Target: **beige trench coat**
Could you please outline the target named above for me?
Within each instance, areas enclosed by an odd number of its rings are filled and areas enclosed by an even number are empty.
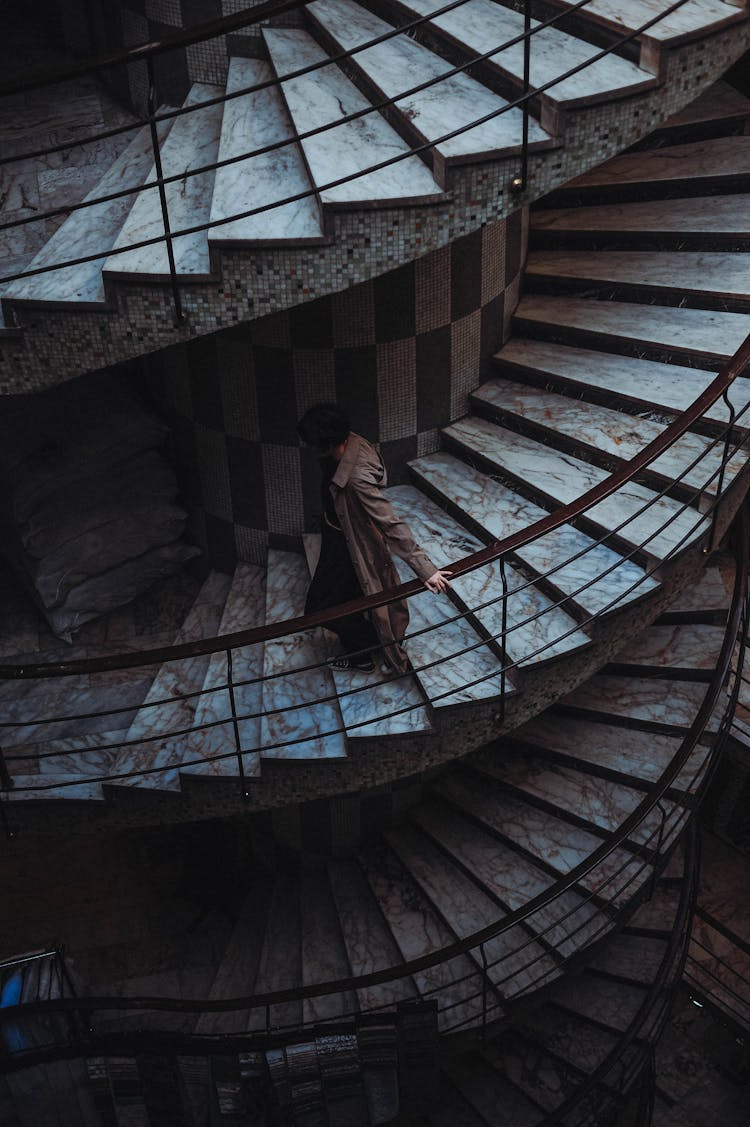
[[[397,516],[391,504],[381,491],[387,484],[386,471],[379,454],[370,443],[356,433],[350,433],[343,456],[332,479],[331,489],[334,505],[356,573],[364,593],[369,595],[399,584],[400,580],[390,552],[404,559],[422,580],[429,578],[437,569],[425,552],[416,544],[409,526]],[[407,667],[407,657],[401,645],[409,620],[409,612],[405,601],[398,601],[371,611],[373,623],[389,663],[396,671],[403,672]]]

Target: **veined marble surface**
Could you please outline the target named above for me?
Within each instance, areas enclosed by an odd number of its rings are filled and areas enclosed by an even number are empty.
[[[486,0],[468,0],[456,9],[436,17],[432,22],[476,54],[481,54],[524,33],[524,14]],[[544,92],[545,97],[562,105],[582,99],[601,97],[614,90],[630,89],[634,91],[653,82],[653,77],[632,63],[613,54],[588,65],[576,75],[572,75]],[[536,32],[532,40],[530,80],[532,87],[539,87],[563,74],[578,64],[585,63],[598,53],[598,48],[553,26]],[[490,61],[518,79],[523,77],[524,45],[522,41],[493,55]],[[416,14],[427,15],[445,6],[440,0],[406,0],[402,5]],[[531,20],[532,31],[541,21]]]
[[[660,964],[666,953],[667,945],[665,940],[650,936],[614,935],[607,943],[604,949],[594,954],[589,964],[593,968],[611,975],[624,978],[647,985],[655,981]]]
[[[210,214],[211,222],[309,190],[311,186],[298,144],[294,143],[217,169]],[[293,139],[294,132],[278,88],[268,87],[225,102],[217,160],[224,160],[285,139]],[[232,240],[269,242],[282,239],[303,240],[321,239],[322,233],[316,199],[312,196],[209,229],[209,242]],[[269,64],[259,59],[248,59],[235,56],[230,61],[227,85],[227,94],[269,80],[273,73]]]
[[[730,136],[622,154],[618,155],[570,182],[567,187],[582,187],[682,180],[713,180],[718,177],[732,176],[747,177],[750,173],[750,137]]]
[[[264,29],[263,33],[275,71],[282,80],[282,91],[297,132],[301,134],[369,106],[368,101],[334,63],[306,75],[284,81],[284,76],[304,66],[326,59],[326,53],[306,32],[295,29]],[[335,127],[301,142],[315,184],[320,186],[344,176],[358,173],[373,164],[408,152],[409,148],[377,111]],[[372,200],[421,199],[440,195],[440,189],[419,157],[409,155],[393,164],[339,186],[321,190],[321,199],[326,203]]]
[[[725,632],[722,627],[699,624],[686,624],[677,625],[651,625],[613,658],[614,662],[655,666],[661,668],[696,670],[713,670],[721,650]]]
[[[541,575],[548,575],[550,580],[562,593],[572,595],[577,603],[591,614],[599,614],[655,589],[659,584],[636,565],[568,524],[525,545],[515,554]],[[425,482],[478,523],[494,538],[498,539],[527,528],[547,515],[546,511],[494,479],[447,453],[438,452],[411,462],[411,467]]]
[[[433,845],[428,837],[408,824],[386,833],[386,838],[420,886],[458,937],[463,938],[495,923],[506,914],[477,884]],[[484,945],[490,976],[503,997],[510,997],[526,989],[535,987],[548,978],[557,976],[557,966],[548,953],[520,926],[516,925]],[[479,959],[477,950],[472,956]]]
[[[302,984],[307,985],[349,977],[351,971],[326,871],[310,871],[305,874],[300,887],[302,970]],[[305,1021],[325,1021],[351,1013],[356,1007],[354,995],[351,991],[303,999],[303,1016]]]
[[[103,302],[105,298],[101,272],[103,264],[119,233],[136,197],[132,195],[73,211],[26,267],[32,269],[100,252],[102,257],[74,266],[66,267],[8,284],[4,291],[4,296],[21,299],[58,301]],[[103,177],[84,199],[94,199],[144,182],[154,162],[149,129],[144,128],[136,133],[129,146],[108,169]],[[162,121],[157,127],[160,143],[164,143],[172,123]]]
[[[539,322],[546,326],[568,327],[598,334],[621,336],[631,342],[689,352],[709,358],[730,359],[746,338],[748,321],[745,314],[610,301],[540,295],[526,295],[520,301],[515,316],[517,320]]]
[[[320,665],[328,656],[327,649],[318,632],[306,632],[266,642],[264,654],[263,713],[260,745],[262,756],[272,758],[338,758],[347,755],[341,714],[337,704],[333,681],[325,665]],[[302,614],[309,580],[305,559],[292,553],[272,550],[268,556],[266,622],[280,622]],[[319,667],[306,670],[302,668],[312,664]],[[272,710],[280,710],[274,715],[267,715]]]
[[[729,21],[738,19],[737,7],[717,0],[688,0],[681,7],[665,16],[643,33],[646,37],[664,42],[680,39],[700,30],[714,29]],[[627,0],[626,4],[612,0],[591,0],[585,10],[587,14],[619,32],[636,30],[670,7],[669,0]],[[571,3],[575,0],[560,0],[564,4]]]
[[[717,374],[693,368],[563,345],[552,342],[514,337],[495,355],[500,364],[520,365],[542,373],[572,381],[587,388],[597,388],[639,405],[642,410],[648,405],[679,414],[703,392]],[[750,404],[750,379],[738,379],[729,388],[729,398],[737,414]],[[729,421],[729,410],[720,398],[706,411],[706,417],[724,423]],[[741,425],[750,426],[750,413],[740,420]]]
[[[598,1026],[593,1026],[582,1021],[579,1017],[553,1005],[546,1005],[530,1013],[525,1023],[530,1032],[559,1060],[566,1061],[589,1073],[593,1072],[617,1046],[617,1037]]]
[[[747,256],[744,252],[674,251],[630,251],[610,250],[603,252],[564,250],[542,250],[530,253],[526,266],[526,275],[533,276],[591,280],[597,282],[633,285],[722,297],[748,297],[748,275]]]
[[[555,995],[556,1003],[606,1028],[624,1032],[634,1019],[646,996],[646,990],[633,984],[617,982],[599,977],[571,975],[556,986]]]
[[[532,486],[558,504],[567,504],[609,477],[606,471],[488,422],[477,416],[470,416],[444,429],[445,433],[460,442],[470,452],[481,454],[499,469]],[[681,511],[683,505],[667,497],[661,497],[645,487],[630,482],[588,510],[586,516],[599,523],[605,531],[617,530],[618,537],[633,546],[644,545],[650,555],[663,558],[675,549],[685,547],[705,530],[707,520],[692,510]]]
[[[601,451],[623,460],[631,460],[651,441],[659,437],[666,428],[664,424],[648,419],[508,380],[497,379],[484,384],[473,394],[475,398],[505,413],[516,415],[558,435],[571,439],[596,451]],[[649,468],[671,481],[676,481],[711,494],[716,492],[718,474],[723,453],[723,443],[692,433],[686,433],[661,455],[652,461]],[[728,460],[725,472],[725,484],[742,469],[747,455],[741,452]]]
[[[185,175],[189,170],[214,162],[217,157],[222,116],[222,105],[215,105],[193,111],[175,119],[161,153],[163,176],[182,174],[183,178],[165,187],[171,231],[175,231],[208,221],[215,173],[211,171],[192,176]],[[115,274],[170,275],[166,245],[162,242],[132,250],[120,250],[131,243],[163,235],[164,231],[159,191],[155,187],[139,193],[104,266],[105,271]],[[176,269],[179,274],[206,275],[210,270],[207,231],[176,237],[173,242]],[[192,86],[184,105],[197,105],[222,93],[220,86],[197,83]],[[156,173],[153,167],[148,174],[149,181],[155,179]]]
[[[221,688],[228,683],[227,658],[225,652],[211,654],[202,686],[203,693],[196,702],[193,732],[187,738],[187,759],[203,758],[205,762],[188,767],[188,774],[238,775],[237,757],[213,759],[236,749],[235,735],[231,716],[231,702],[228,688]],[[232,653],[232,673],[243,766],[246,775],[257,775],[260,770],[260,757],[257,750],[260,742],[262,690],[259,680],[263,672],[263,646],[237,647]],[[235,569],[218,630],[218,634],[227,634],[263,625],[265,610],[265,590],[263,569],[254,565],[239,563]],[[222,720],[221,725],[200,730],[203,725]],[[256,681],[250,684],[238,684],[242,681]]]
[[[508,103],[465,73],[459,73],[398,101],[395,107],[430,141],[500,110]],[[395,98],[406,89],[439,78],[452,68],[448,63],[404,34],[354,55],[354,65],[361,68],[376,84],[386,97]],[[342,49],[350,50],[392,30],[392,26],[350,0],[317,0],[307,10],[326,29]],[[490,120],[436,146],[448,158],[474,153],[495,152],[520,145],[522,140],[522,112],[516,108],[502,113]],[[532,119],[529,124],[530,143],[551,139]]]
[[[507,634],[504,645],[513,660],[521,663],[545,660],[589,643],[588,637],[576,629],[575,621],[525,579],[518,570],[506,564],[509,595],[507,602]],[[440,568],[479,549],[482,545],[441,509],[411,486],[395,486],[387,492],[397,511],[409,522],[417,540]],[[500,565],[496,561],[452,581],[456,594],[494,637],[502,634],[502,586]]]
[[[301,974],[300,885],[297,877],[287,873],[285,880],[277,880],[268,912],[265,932],[253,991],[259,993],[294,987],[300,982]],[[270,1009],[270,1020],[273,1025],[299,1024],[302,1016],[302,1004],[300,1000],[273,1005]],[[249,1012],[247,1028],[251,1030],[265,1027],[266,1016],[264,1008],[256,1008]]]
[[[71,781],[74,776],[62,774],[44,774],[20,775],[13,773],[15,786],[7,792],[4,800],[10,802],[19,802],[53,798],[67,800],[105,801],[101,783],[77,782]],[[61,784],[57,788],[54,784]],[[34,789],[43,787],[46,789]]]
[[[750,213],[750,195],[732,195],[632,202],[585,207],[541,210],[533,212],[530,217],[530,228],[536,230],[562,232],[631,232],[721,234],[747,235],[747,217]]]
[[[371,888],[356,860],[333,860],[328,867],[328,874],[352,973],[358,976],[397,965],[401,956],[393,936],[386,923]],[[401,1000],[414,998],[417,992],[412,979],[407,976],[389,983],[371,985],[356,991],[361,1009],[368,1010],[383,1005],[392,1005]]]
[[[564,705],[596,713],[627,717],[644,723],[673,726],[686,729],[690,727],[705,696],[707,686],[701,683],[653,678],[619,677],[600,673],[561,700]],[[708,723],[712,731],[717,721],[715,717]]]
[[[550,887],[555,878],[524,855],[443,804],[432,803],[417,807],[412,819],[445,848],[510,911],[517,909]],[[575,891],[568,891],[527,918],[526,924],[537,937],[559,948],[564,955],[570,955],[584,943],[590,941],[603,923],[597,908]]]
[[[417,958],[449,945],[455,941],[455,936],[439,916],[392,852],[386,853],[386,846],[379,846],[376,854],[371,852],[362,856],[360,862],[389,928],[405,961]],[[464,955],[438,964],[412,976],[420,992],[437,1000],[439,1008],[438,1024],[452,1026],[465,1022],[474,1022],[481,1016],[482,1000],[482,983],[480,975],[470,959]]]

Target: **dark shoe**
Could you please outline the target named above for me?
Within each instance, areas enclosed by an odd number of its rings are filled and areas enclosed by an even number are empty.
[[[371,654],[364,654],[356,656],[344,655],[330,659],[327,663],[330,668],[341,671],[349,671],[372,672],[374,669],[374,662]]]

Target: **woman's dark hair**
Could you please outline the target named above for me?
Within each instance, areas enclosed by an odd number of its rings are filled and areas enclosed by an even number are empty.
[[[300,419],[297,428],[299,435],[304,442],[320,451],[326,451],[344,442],[350,432],[350,424],[348,416],[334,403],[321,403],[313,406]]]

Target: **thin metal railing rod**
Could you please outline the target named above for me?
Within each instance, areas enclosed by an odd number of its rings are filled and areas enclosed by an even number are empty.
[[[147,60],[148,94],[149,128],[157,181],[164,236],[164,242],[168,260],[170,283],[174,308],[175,325],[181,324],[184,319],[174,252],[173,238],[171,230],[159,140],[156,123],[154,117],[156,111],[155,98],[155,79],[153,67],[153,55],[148,55]]]
[[[233,667],[232,650],[227,648],[226,657],[227,679],[230,703],[232,724],[241,794],[245,800],[250,797],[245,776],[243,757],[242,744],[240,735],[233,681]]]
[[[228,216],[181,229],[173,233],[174,238],[197,233],[277,208],[291,202],[295,202],[342,185],[393,165],[414,155],[418,155],[492,120],[511,109],[525,105],[525,99],[543,92],[611,53],[613,49],[634,39],[666,15],[682,6],[688,0],[676,0],[673,5],[643,25],[636,31],[622,37],[612,47],[604,49],[581,64],[538,87],[528,95],[523,95],[463,126],[369,166],[365,169],[305,190],[270,204],[266,204]],[[0,284],[101,258],[101,252],[57,264],[14,273],[0,278]],[[386,100],[381,104],[367,107],[297,136],[296,140],[305,139],[392,104],[394,100]],[[232,162],[279,148],[294,143],[293,138],[273,143],[240,158],[232,158]],[[113,256],[163,241],[160,237],[136,242],[111,253]],[[185,171],[184,177],[193,176],[217,167],[215,163]],[[489,55],[505,49],[505,45],[499,48],[493,48]],[[202,105],[197,103],[191,109],[198,109]],[[399,94],[397,100],[407,95]]]

